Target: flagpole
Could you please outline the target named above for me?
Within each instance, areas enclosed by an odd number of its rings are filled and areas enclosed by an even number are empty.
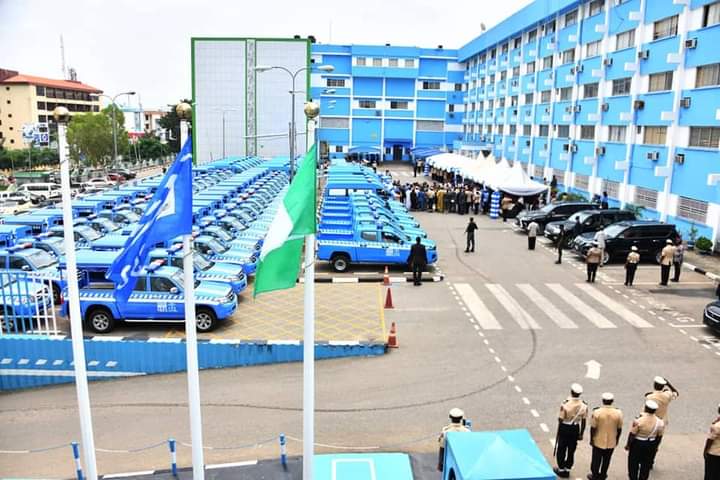
[[[65,300],[69,303],[69,311],[75,380],[82,441],[82,447],[87,478],[89,480],[97,480],[97,468],[90,403],[84,346],[83,330],[80,306],[75,244],[73,229],[72,202],[70,184],[70,175],[67,140],[66,135],[66,125],[69,119],[69,111],[64,107],[56,107],[53,113],[58,129],[58,143],[61,183],[63,225],[66,261],[66,274],[68,289],[68,296]]]
[[[192,235],[183,235],[183,266],[186,346],[189,408],[192,452],[193,480],[204,480],[204,462],[199,376],[195,305],[193,252],[191,244]],[[180,118],[180,144],[184,146],[188,136],[188,120],[191,114],[191,106],[185,103],[181,103],[176,108],[176,112]]]

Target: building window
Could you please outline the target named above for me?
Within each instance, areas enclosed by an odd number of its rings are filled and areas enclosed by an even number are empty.
[[[577,173],[575,175],[574,187],[578,189],[587,191],[589,188],[589,177],[590,176]]]
[[[666,142],[667,127],[663,126],[644,126],[644,132],[643,143],[649,145],[664,145]]]
[[[544,172],[544,166],[535,164],[533,167],[533,176],[535,179],[539,179],[543,178]]]
[[[343,151],[343,147],[339,145],[336,145],[335,148],[335,153],[342,153]]]
[[[534,93],[526,93],[524,98],[525,102],[525,104],[532,104],[534,101]]]
[[[634,202],[636,205],[646,207],[644,208],[656,209],[657,207],[658,192],[655,190],[640,187],[636,187],[635,192],[634,198]]]
[[[545,36],[555,33],[556,28],[556,24],[555,20],[552,20],[545,25]]]
[[[626,139],[627,126],[623,125],[610,125],[608,132],[608,142],[614,142],[625,143]]]
[[[448,104],[448,112],[453,113],[455,110],[455,105],[453,104]]]
[[[509,50],[509,43],[506,43],[502,45],[501,53],[503,54],[507,54]]]
[[[578,12],[579,11],[575,10],[574,11],[567,13],[564,17],[564,21],[565,27],[568,27],[573,25],[577,23],[578,16]]]
[[[526,65],[526,73],[529,74],[535,73],[535,63],[533,60],[532,62],[528,62]]]
[[[320,127],[323,128],[345,129],[349,128],[349,118],[342,118],[322,117],[321,115],[320,123]]]
[[[526,136],[531,136],[532,132],[532,125],[523,125],[523,135]]]
[[[409,106],[408,101],[391,101],[390,104],[390,108],[393,109],[398,109],[407,110]]]
[[[42,102],[38,101],[37,104],[37,109],[40,110],[46,110],[46,102]]]
[[[509,129],[509,135],[516,135],[517,133],[517,125],[515,124],[510,124]]]
[[[720,145],[720,127],[690,127],[689,147],[712,148],[718,148]]]
[[[538,136],[543,137],[548,137],[549,133],[549,125],[539,125],[539,129]]]
[[[704,7],[703,20],[703,27],[714,25],[720,23],[720,2],[715,2]]]
[[[529,32],[528,31],[527,42],[530,43],[535,42],[537,38],[537,31],[536,29]]]
[[[510,104],[513,108],[514,107],[518,106],[518,96],[511,96],[511,100]]]
[[[553,66],[553,57],[554,56],[550,55],[543,58],[543,69],[551,69]]]
[[[415,68],[415,60],[413,59],[405,59],[404,62],[404,67],[407,68]]]
[[[505,70],[501,72],[500,77],[500,81],[505,81],[507,78],[507,70],[506,72]]]
[[[490,51],[490,59],[493,60],[496,58],[496,54],[497,50],[498,49],[494,48]]]
[[[359,66],[366,66],[366,58],[364,57],[357,57],[356,60],[356,65]]]
[[[569,138],[570,128],[569,130],[569,125],[558,125],[557,128],[557,137],[560,138]]]
[[[513,39],[513,48],[516,49],[520,48],[522,40],[521,37],[515,37],[517,38]]]
[[[586,45],[586,57],[589,57],[596,56],[600,55],[601,45],[601,40],[591,42]]]
[[[587,99],[588,98],[594,98],[598,97],[599,83],[591,83],[589,84],[585,84],[583,87],[583,98]]]
[[[590,2],[589,7],[589,16],[593,16],[601,12],[602,12],[604,5],[604,0],[594,0]]]
[[[678,24],[678,16],[676,15],[655,22],[653,32],[653,39],[655,40],[668,37],[673,36],[677,34]]]
[[[549,103],[551,99],[551,90],[546,90],[541,92],[541,97],[540,102],[543,103]]]
[[[344,87],[345,85],[345,79],[333,78],[327,78],[327,87]]]
[[[563,87],[558,89],[558,96],[560,101],[564,101],[571,100],[572,96],[573,87]]]
[[[444,122],[442,121],[416,120],[416,130],[421,131],[444,131]]]
[[[372,66],[375,67],[382,67],[383,65],[383,63],[382,58],[373,58],[372,61]]]
[[[359,108],[364,109],[375,109],[376,107],[376,101],[374,100],[359,100]]]
[[[581,128],[580,134],[580,138],[584,140],[594,140],[595,138],[595,126],[593,125],[582,125]]]
[[[514,66],[512,72],[513,77],[516,77],[520,75],[520,66]]]
[[[47,115],[38,115],[38,122],[41,123],[47,123],[48,118]]]
[[[693,220],[698,222],[705,223],[707,218],[708,203],[703,201],[693,199],[681,196],[678,199],[677,215],[682,218]]]
[[[612,96],[621,95],[627,95],[630,93],[632,81],[632,77],[626,77],[628,78],[614,79],[612,85]]]
[[[36,95],[39,96],[45,96],[45,87],[41,86],[36,86]]]
[[[506,97],[501,97],[498,102],[498,107],[500,108],[504,108],[505,106],[506,101]]]
[[[395,58],[390,58],[389,61],[389,67],[398,67],[399,65],[399,59]]]
[[[673,71],[668,71],[649,75],[649,92],[672,90],[673,76]]]
[[[607,193],[610,198],[619,198],[620,182],[603,179],[601,186],[602,191]]]
[[[616,35],[616,50],[619,50],[627,48],[634,47],[635,45],[635,30],[630,30]]]
[[[571,63],[575,61],[575,50],[576,49],[572,48],[562,52],[562,64],[566,64]]]
[[[454,86],[454,91],[458,92],[463,90],[463,84],[459,83],[455,83]]]
[[[423,81],[422,84],[422,89],[425,90],[439,90],[440,88],[440,82],[438,81]]]
[[[713,64],[701,66],[697,68],[696,87],[700,87],[720,85],[720,64]]]

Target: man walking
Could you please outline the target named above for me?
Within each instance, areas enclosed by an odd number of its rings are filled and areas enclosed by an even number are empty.
[[[558,255],[557,259],[555,263],[560,265],[562,262],[562,252],[566,239],[566,234],[565,229],[563,224],[560,224],[557,242],[557,249]]]
[[[626,260],[625,267],[626,273],[624,286],[632,286],[640,258],[637,246],[631,246],[631,251],[628,255]]]
[[[597,244],[597,246],[600,250],[601,254],[599,266],[602,267],[604,263],[604,256],[606,245],[606,235],[604,230],[599,230],[595,235],[594,239]]]
[[[592,245],[586,254],[587,282],[591,283],[595,283],[595,279],[598,267],[600,265],[602,257],[602,250],[598,246],[598,242],[594,241]]]
[[[720,415],[711,424],[710,429],[703,452],[705,465],[705,469],[704,480],[716,480],[720,479]],[[718,407],[718,414],[720,414],[720,404]]]
[[[602,406],[594,409],[591,415],[590,426],[591,424],[590,441],[592,448],[591,473],[587,476],[588,480],[606,480],[611,458],[615,448],[618,445],[622,430],[623,420],[623,415],[621,411],[613,406],[614,394],[607,392],[602,394]]]
[[[466,246],[465,253],[474,252],[475,244],[475,232],[478,228],[474,221],[473,217],[470,217],[469,222],[465,230],[466,236]]]
[[[415,286],[420,286],[422,281],[422,273],[427,264],[427,255],[425,246],[421,244],[421,237],[416,237],[416,243],[412,245],[407,261],[411,268],[413,273],[413,281]]]
[[[661,266],[661,277],[660,286],[667,286],[668,284],[671,266],[672,266],[675,252],[675,247],[672,240],[668,239],[666,241],[666,246],[662,249],[661,254],[660,262]]]
[[[569,478],[574,462],[574,456],[578,441],[582,439],[586,425],[586,420],[588,407],[586,403],[580,399],[583,389],[581,385],[576,383],[571,386],[570,397],[565,400],[561,405],[558,420],[558,428],[556,436],[556,454],[557,468],[552,469],[560,478]]]
[[[536,221],[532,221],[527,227],[528,235],[528,249],[533,250],[535,249],[537,233],[538,233],[539,226]]]
[[[674,275],[672,279],[673,282],[679,282],[682,266],[684,260],[685,246],[681,238],[676,246],[673,258]]]
[[[644,412],[633,421],[625,447],[628,452],[628,475],[630,480],[648,480],[650,472],[657,447],[664,432],[664,422],[655,415],[659,405],[654,400],[647,400],[645,403]]]

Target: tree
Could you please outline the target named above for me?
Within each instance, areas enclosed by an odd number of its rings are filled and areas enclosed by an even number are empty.
[[[30,166],[29,162],[31,159],[31,164],[33,168],[38,166],[57,165],[59,161],[57,150],[48,148],[39,147],[35,147],[31,150],[27,148],[23,149],[17,149],[11,150],[0,148],[0,169],[13,169],[19,171]]]
[[[173,105],[170,105],[170,111],[160,118],[159,123],[161,127],[167,130],[168,134],[168,144],[172,153],[178,153],[180,150],[180,120],[175,111],[177,104]],[[187,99],[182,100],[182,102],[192,105],[192,101]]]
[[[87,165],[98,166],[105,164],[112,155],[113,149],[112,127],[110,118],[104,114],[87,113],[74,115],[68,125],[67,132],[67,140],[69,145],[71,158],[77,161],[83,160]]]
[[[119,156],[123,156],[127,155],[130,149],[130,145],[128,135],[124,127],[124,112],[116,105],[110,104],[102,110],[102,114],[106,115],[110,122],[111,130],[112,128],[112,120],[113,110],[115,110],[115,114],[117,141],[117,151]]]
[[[161,142],[159,138],[151,133],[145,133],[138,141],[136,146],[139,154],[142,159],[158,159],[167,155],[168,155],[170,150],[168,145]]]

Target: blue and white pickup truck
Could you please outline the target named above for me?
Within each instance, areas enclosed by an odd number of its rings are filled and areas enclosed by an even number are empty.
[[[199,252],[205,255],[212,261],[226,263],[241,265],[246,275],[252,274],[256,271],[257,260],[259,256],[259,252],[251,251],[244,249],[236,248],[232,248],[215,238],[207,235],[200,235],[194,238],[194,249]]]
[[[410,251],[411,246],[416,240],[408,236],[401,231],[389,225],[354,225],[354,230],[328,229],[320,229],[317,238],[318,248],[317,253],[317,259],[328,261],[336,272],[347,272],[351,264],[378,264],[383,265],[406,264]],[[426,247],[428,264],[436,263],[437,259],[437,250],[434,242],[427,239],[421,239],[421,243]]]
[[[29,278],[22,279],[23,275],[15,275],[8,273],[0,273],[0,332],[9,333],[22,332],[32,326],[32,321],[34,317],[52,307],[51,299],[45,283],[41,281],[33,281]]]
[[[30,243],[23,243],[0,250],[0,271],[15,273],[25,272],[30,276],[44,279],[52,281],[52,291],[55,304],[60,304],[62,301],[62,290],[66,286],[66,282],[61,275],[57,259],[45,251],[38,248],[33,248]]]

